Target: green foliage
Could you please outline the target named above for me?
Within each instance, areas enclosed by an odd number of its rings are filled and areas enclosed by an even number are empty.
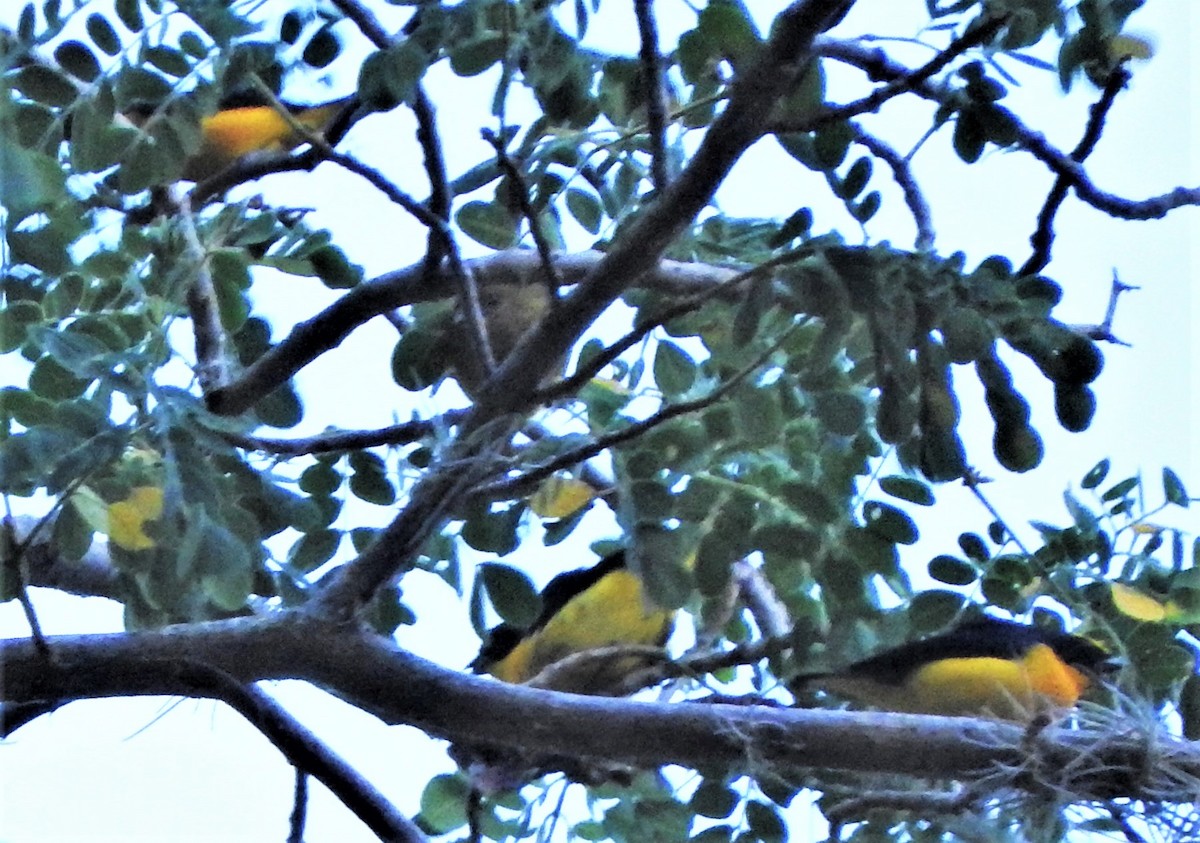
[[[1103,357],[1094,341],[1056,317],[1060,286],[994,255],[967,269],[965,259],[832,232],[823,205],[805,195],[785,219],[733,216],[714,201],[669,242],[667,258],[745,273],[704,293],[650,282],[622,294],[641,333],[582,386],[518,404],[546,425],[514,436],[519,419],[492,419],[467,446],[504,434],[479,457],[455,438],[463,414],[434,415],[449,377],[472,393],[461,355],[473,352],[449,282],[439,290],[433,270],[453,264],[437,249],[403,284],[372,282],[331,233],[308,226],[304,212],[222,195],[243,164],[310,167],[321,155],[278,150],[205,175],[187,211],[165,198],[205,148],[204,120],[230,95],[306,87],[315,102],[343,95],[314,83],[347,57],[346,22],[331,10],[294,8],[270,25],[247,22],[237,4],[118,1],[64,36],[57,3],[29,6],[4,46],[0,138],[0,189],[6,250],[0,286],[0,353],[19,375],[0,391],[0,493],[54,503],[53,539],[65,559],[80,560],[97,534],[107,536],[128,628],[144,629],[287,609],[310,600],[328,571],[379,545],[362,512],[402,517],[424,478],[488,459],[486,477],[444,511],[392,582],[359,607],[361,618],[385,636],[428,615],[405,595],[407,570],[434,572],[461,598],[477,633],[499,619],[526,628],[542,608],[521,553],[532,541],[559,547],[617,524],[652,601],[716,620],[719,645],[752,642],[763,632],[743,610],[727,611],[733,561],[752,557],[792,622],[798,647],[738,673],[765,695],[799,671],[840,663],[948,625],[979,604],[1019,615],[1051,607],[1087,620],[1085,631],[1127,658],[1141,694],[1180,713],[1186,736],[1200,734],[1200,688],[1180,633],[1200,624],[1200,540],[1150,519],[1191,502],[1182,477],[1167,468],[1153,491],[1137,476],[1112,484],[1105,459],[1065,496],[1066,526],[1036,522],[1041,544],[1025,548],[1000,520],[926,563],[934,587],[919,589],[900,552],[916,542],[936,484],[960,479],[977,488],[960,424],[968,397],[959,378],[977,377],[993,427],[993,456],[1007,472],[1030,472],[1045,456],[1029,398],[1049,382],[1059,425],[1075,433],[1092,424]],[[575,2],[572,33],[561,2],[423,4],[391,47],[361,46],[354,116],[417,111],[441,69],[487,85],[504,163],[487,144],[468,147],[480,158],[447,177],[444,233],[494,252],[542,243],[559,252],[584,234],[610,252],[662,194],[648,151],[653,88],[641,60],[581,46],[597,3]],[[1061,43],[1056,70],[1065,89],[1081,74],[1100,86],[1122,59],[1113,53],[1135,0],[926,2],[934,26],[970,33],[996,13],[1009,16],[996,37],[939,72],[930,131],[945,130],[959,159],[972,164],[1024,140],[1022,120],[1002,103],[1014,81],[1003,65],[1046,39]],[[595,785],[572,835],[584,840],[787,840],[786,807],[800,786],[758,769],[736,781],[705,770],[689,793],[647,776]],[[390,376],[422,424],[277,442],[260,428],[299,429],[323,397],[296,391],[297,349],[330,355],[358,323],[401,306]],[[820,174],[840,219],[870,233],[897,165],[862,142],[861,128],[826,106],[827,58],[813,59],[771,112],[770,133],[795,170]],[[661,169],[676,180],[696,148],[690,130],[709,128],[766,42],[744,2],[712,0],[660,59],[667,136]],[[486,837],[532,838],[549,809],[545,782],[485,798],[478,826]],[[547,475],[589,479],[583,463],[600,453],[613,481],[575,512],[542,518],[526,499]],[[425,786],[417,822],[432,835],[458,831],[472,808],[466,776],[446,773]],[[230,416],[203,379],[202,325],[218,332],[229,382],[270,382],[247,410]],[[280,325],[262,298],[266,271],[336,300],[317,320]],[[900,822],[886,812],[859,826],[849,839],[941,839],[942,826]],[[0,571],[0,600],[20,596],[22,571],[16,555]],[[1113,582],[1149,599],[1152,617],[1130,615]],[[594,337],[577,349],[579,370],[606,353]],[[1011,362],[1022,356],[1040,373],[1016,384]],[[196,304],[211,281],[211,322]],[[487,289],[485,259],[473,276]]]

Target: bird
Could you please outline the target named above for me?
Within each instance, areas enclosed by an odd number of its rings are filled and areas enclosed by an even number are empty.
[[[540,323],[553,306],[549,287],[538,279],[506,280],[502,282],[479,285],[478,295],[489,346],[496,364],[502,365],[525,335]],[[479,356],[471,324],[459,305],[454,311],[449,329],[445,335],[446,353],[454,368],[456,378],[464,392],[470,397],[476,396],[490,374]],[[566,362],[565,355],[546,377],[550,381],[561,374]]]
[[[1084,637],[984,615],[964,622],[944,632],[889,649],[834,672],[804,674],[791,680],[792,689],[813,686],[886,711],[960,716],[989,716],[1000,719],[1024,721],[1040,714],[1072,708],[1096,679],[1116,666],[1109,653]]]
[[[658,607],[651,602],[638,575],[628,567],[624,550],[606,556],[593,566],[565,572],[553,578],[542,591],[542,611],[527,630],[503,623],[489,631],[471,668],[508,683],[527,683],[549,668],[574,655],[620,645],[662,648],[672,632],[676,612]],[[555,690],[598,695],[611,694],[625,676],[648,663],[648,654],[616,653],[610,658],[581,660],[569,670],[555,671],[551,681],[544,686]]]
[[[222,98],[215,112],[200,117],[199,122],[201,140],[199,149],[188,157],[184,164],[182,178],[189,181],[201,181],[222,171],[237,161],[258,154],[278,154],[292,150],[308,141],[306,131],[325,136],[343,134],[358,105],[357,97],[353,95],[313,105],[303,105],[281,101],[276,104],[255,90],[231,93]],[[141,127],[158,115],[172,111],[172,106],[135,101],[121,113],[133,125]]]

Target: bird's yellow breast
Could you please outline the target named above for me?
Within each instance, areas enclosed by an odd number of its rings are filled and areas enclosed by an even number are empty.
[[[573,598],[542,627],[523,640],[506,656],[487,669],[493,676],[507,682],[523,682],[538,674],[546,667],[570,655],[613,645],[662,645],[670,634],[674,613],[649,604],[638,577],[630,571],[622,569],[611,572],[585,591]]]
[[[278,151],[286,148],[294,132],[286,118],[271,106],[250,106],[223,110],[202,119],[201,128],[205,143],[219,151],[231,161],[257,151]]]
[[[999,717],[1020,718],[1048,707],[1066,708],[1072,706],[1087,687],[1089,681],[1083,674],[1061,660],[1049,646],[1037,643],[1020,659],[1010,660],[998,658],[952,658],[933,662],[917,670],[905,684],[914,710],[941,714],[968,714],[989,713]]]

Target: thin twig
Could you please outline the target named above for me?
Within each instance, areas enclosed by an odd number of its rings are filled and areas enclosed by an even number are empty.
[[[437,225],[431,224],[428,246],[422,272],[428,277],[436,273],[444,256],[447,260],[451,274],[457,284],[462,311],[468,322],[473,349],[489,375],[496,369],[496,363],[488,338],[477,289],[471,272],[464,266],[448,227],[452,197],[446,172],[443,152],[436,124],[436,111],[423,86],[418,81],[411,106],[417,122],[417,140],[423,151],[426,174],[430,184],[430,198],[425,204],[428,216],[441,222]],[[332,0],[336,5],[379,50],[387,50],[395,41],[369,10],[357,0]]]
[[[656,314],[653,318],[640,322],[635,328],[603,351],[589,358],[588,362],[569,377],[538,390],[535,396],[541,403],[552,403],[559,398],[574,394],[608,365],[658,327],[676,318],[688,314],[707,301],[722,295],[727,295],[744,282],[760,276],[767,271],[807,256],[793,252],[772,258],[738,274],[730,276],[705,289],[684,298],[674,305]]]
[[[1104,341],[1119,345],[1128,346],[1131,344],[1121,340],[1113,334],[1112,328],[1118,300],[1122,293],[1140,289],[1139,287],[1121,282],[1114,268],[1108,303],[1104,319],[1100,324],[1073,324],[1068,326],[1073,330],[1095,341]]]
[[[766,638],[776,638],[786,636],[793,626],[789,611],[762,570],[743,559],[734,563],[732,573],[733,580],[737,583],[739,597],[753,618],[761,633]]]
[[[1088,205],[1117,219],[1130,220],[1158,219],[1181,207],[1200,205],[1200,188],[1176,188],[1166,193],[1139,200],[1128,199],[1102,190],[1094,184],[1081,164],[1049,143],[1045,136],[1032,130],[1010,113],[1009,119],[1017,138],[1015,145],[1030,153],[1074,188],[1078,197]],[[912,79],[912,70],[894,61],[883,50],[863,48],[850,43],[826,40],[818,42],[818,53],[863,69],[872,80],[892,80],[896,85]],[[927,82],[910,86],[911,92],[931,101],[953,106],[959,93],[948,84],[934,84]],[[812,130],[812,120],[801,125],[777,124],[772,131],[780,132]]]
[[[1061,174],[1056,180],[1038,216],[1037,228],[1030,239],[1034,251],[1019,271],[1018,275],[1030,275],[1041,271],[1049,263],[1054,239],[1053,223],[1057,212],[1065,199],[1070,185]],[[1114,103],[1118,94],[1127,84],[1131,73],[1122,65],[1117,65],[1110,74],[1099,100],[1091,106],[1087,125],[1079,143],[1071,153],[1071,160],[1082,163],[1093,151],[1102,134],[1106,118]]]
[[[561,276],[554,263],[553,252],[541,226],[540,221],[531,203],[529,187],[522,173],[508,154],[500,137],[488,129],[484,129],[481,133],[483,138],[493,147],[501,170],[512,183],[513,187],[512,194],[516,196],[522,214],[528,222],[531,236],[542,263],[543,273],[543,281],[547,286],[550,304],[553,310],[558,301],[558,292],[562,284]]]
[[[455,425],[466,415],[466,410],[453,410],[431,419],[420,419],[374,430],[341,431],[294,439],[263,437],[231,432],[221,434],[224,439],[239,448],[287,456],[298,456],[341,451],[358,450],[371,447],[403,445],[418,441],[441,430],[446,430]]]
[[[180,226],[184,238],[185,253],[194,266],[194,273],[185,295],[195,337],[196,373],[202,392],[206,394],[225,385],[228,380],[228,370],[226,361],[224,329],[221,323],[216,289],[212,278],[207,254],[198,236],[189,196],[185,194],[177,198]]]
[[[338,152],[327,146],[320,151],[325,158],[362,177],[394,203],[401,207],[430,229],[449,237],[449,228],[444,218],[439,216],[428,208],[426,204],[420,202],[397,187],[377,170],[361,162],[347,154]]]
[[[295,779],[293,805],[293,809],[289,819],[289,833],[286,843],[304,843],[304,831],[306,823],[308,800],[308,774],[298,766],[295,770]]]
[[[653,9],[653,0],[635,0],[635,13],[637,18],[640,40],[639,56],[646,95],[646,111],[647,131],[650,143],[652,181],[657,190],[663,190],[669,183],[665,141],[666,115],[663,86],[664,82],[659,51],[658,34]]]
[[[869,149],[871,153],[885,162],[892,170],[894,179],[901,190],[906,204],[909,208],[914,220],[917,230],[914,246],[915,250],[923,252],[933,250],[935,233],[932,223],[930,209],[913,174],[908,160],[887,143],[865,131],[862,127],[856,124],[851,124],[855,132],[855,141]]]
[[[968,466],[962,479],[963,485],[971,491],[992,517],[995,522],[1001,525],[1007,535],[1014,542],[1024,555],[1028,557],[1033,556],[1013,530],[1009,527],[1000,514],[980,489],[980,484],[991,481],[978,473],[975,469]]]
[[[930,79],[957,58],[972,48],[987,42],[1006,25],[1008,18],[1004,15],[993,17],[955,39],[932,59],[920,67],[892,80],[866,97],[840,106],[834,106],[822,112],[806,127],[810,130],[857,115],[877,111],[881,105],[890,99],[913,90]]]
[[[477,487],[472,494],[493,498],[509,495],[518,496],[532,491],[541,481],[557,472],[588,460],[611,448],[640,437],[650,430],[675,418],[707,408],[722,398],[732,389],[766,362],[784,343],[791,333],[789,328],[760,355],[707,395],[700,398],[665,406],[650,416],[623,429],[601,437],[586,445],[561,455],[549,462],[515,477]]]
[[[16,580],[16,597],[24,613],[34,645],[43,658],[50,660],[52,656],[35,610],[29,597],[25,574],[22,568],[22,560],[29,541],[33,534],[24,542],[18,542],[15,523],[11,516],[6,516],[0,526],[4,536],[0,540],[6,554],[0,561],[0,565],[10,569],[11,574]]]

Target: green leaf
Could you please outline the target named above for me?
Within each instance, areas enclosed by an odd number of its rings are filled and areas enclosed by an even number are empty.
[[[352,471],[349,481],[349,489],[356,497],[369,503],[381,506],[389,506],[396,502],[395,490],[387,477],[386,465],[380,457],[370,452],[358,451],[351,453],[349,460]]]
[[[288,555],[288,563],[300,573],[310,573],[330,561],[340,545],[342,534],[340,530],[323,529],[306,534],[290,548]]]
[[[687,392],[696,380],[696,366],[688,354],[676,344],[666,341],[660,341],[655,352],[653,368],[655,382],[666,396],[675,397]]]
[[[499,203],[476,200],[467,203],[461,207],[455,215],[455,222],[464,233],[481,244],[497,250],[508,249],[517,243],[517,220]]]
[[[254,408],[255,413],[263,424],[273,427],[284,429],[296,426],[303,419],[303,406],[299,397],[294,388],[291,384],[286,384],[277,388],[256,404]]]
[[[350,263],[343,250],[329,243],[307,256],[315,272],[325,286],[331,289],[349,289],[360,283],[363,277],[363,269],[361,265]]]
[[[840,121],[825,126],[818,130],[813,139],[813,161],[822,171],[832,171],[842,164],[855,135],[854,131],[847,121]]]
[[[69,40],[61,43],[55,48],[54,55],[57,62],[69,73],[78,79],[89,82],[94,81],[102,72],[100,64],[88,47],[80,41],[74,40]]]
[[[1115,484],[1101,495],[1101,501],[1108,502],[1119,500],[1126,497],[1129,493],[1139,485],[1139,479],[1136,477],[1131,477]]]
[[[842,199],[849,200],[859,195],[865,188],[872,173],[871,159],[865,157],[858,158],[833,192]]]
[[[143,29],[144,23],[139,5],[139,0],[116,0],[115,10],[122,24],[132,33],[138,33]]]
[[[120,39],[112,25],[101,15],[96,12],[88,16],[86,23],[86,29],[89,37],[98,48],[109,56],[117,56],[121,50],[121,44]]]
[[[467,824],[467,803],[470,792],[470,786],[461,774],[442,774],[430,779],[421,795],[418,822],[431,833],[438,835],[445,834]]]
[[[877,191],[871,191],[860,203],[850,206],[851,215],[860,223],[866,223],[877,213],[881,205],[881,194]]]
[[[974,163],[980,158],[987,141],[987,133],[974,108],[966,108],[959,113],[953,135],[953,146],[960,159],[969,164]]]
[[[523,629],[530,627],[536,619],[541,610],[541,600],[529,577],[523,572],[511,566],[499,563],[489,562],[481,565],[479,573],[488,597],[493,607],[503,620],[512,626]]]
[[[739,431],[748,445],[762,447],[778,444],[782,431],[784,419],[777,393],[773,389],[765,388],[746,388],[738,391],[735,405],[738,421]]]
[[[740,795],[720,779],[705,778],[697,788],[688,803],[689,807],[697,815],[715,819],[721,819],[729,816],[740,802]]]
[[[879,479],[879,484],[882,491],[893,497],[923,506],[932,506],[935,502],[935,498],[931,489],[927,484],[915,478],[894,475]]]
[[[43,356],[34,365],[29,377],[29,387],[32,392],[40,397],[53,401],[67,400],[79,397],[87,388],[91,380],[76,377],[53,358],[49,356]]]
[[[710,50],[726,57],[736,68],[739,64],[752,58],[761,46],[761,39],[744,5],[730,0],[715,0],[705,6],[698,18],[697,31],[710,46]]]
[[[333,494],[341,486],[342,476],[330,463],[318,462],[302,471],[298,482],[299,488],[307,494],[317,496],[327,496]]]
[[[50,106],[63,107],[71,105],[80,95],[79,89],[64,74],[53,68],[40,64],[29,64],[22,68],[13,79],[13,86],[30,99]]]
[[[933,632],[944,628],[958,617],[967,601],[965,597],[956,592],[935,589],[918,593],[910,603],[907,613],[915,633],[922,634]]]
[[[745,819],[750,831],[756,840],[762,843],[781,843],[788,839],[787,828],[776,807],[771,805],[756,801],[748,801],[745,806]]]
[[[457,75],[463,77],[475,76],[487,70],[492,66],[503,59],[508,48],[509,39],[503,34],[498,32],[485,32],[458,45],[450,45],[449,53],[451,70]]]
[[[181,51],[167,45],[160,44],[148,46],[144,51],[143,56],[148,63],[168,76],[179,78],[188,76],[192,70],[192,65]]]
[[[525,510],[524,505],[517,504],[493,511],[489,508],[472,513],[464,521],[461,536],[474,549],[503,556],[509,554],[517,548],[520,542],[517,534],[520,518]]]
[[[393,46],[372,54],[366,58],[360,69],[357,90],[364,104],[376,111],[389,111],[402,102],[413,102],[418,85],[428,66],[429,55],[411,39],[404,39]]]
[[[42,211],[64,200],[66,195],[65,172],[56,160],[37,151],[24,149],[15,143],[0,143],[0,203],[6,210],[9,216],[9,225],[13,226],[31,213]],[[19,232],[10,230],[9,239]]]
[[[243,540],[222,525],[210,520],[205,525],[199,555],[199,571],[204,592],[219,607],[227,611],[234,611],[243,607],[253,588],[253,574],[250,552]]]
[[[863,508],[863,517],[868,531],[889,542],[896,544],[912,545],[918,538],[918,531],[912,519],[901,510],[891,505],[877,501],[868,501]]]
[[[1162,474],[1164,495],[1168,502],[1184,508],[1189,506],[1190,500],[1182,481],[1174,471],[1168,467],[1164,467]]]
[[[818,418],[830,432],[836,435],[850,437],[856,435],[864,426],[866,419],[866,406],[860,398],[847,392],[820,392],[815,397],[815,411]]]
[[[251,281],[246,253],[242,250],[225,248],[212,252],[209,257],[209,269],[216,295],[221,324],[227,331],[236,332],[245,323],[250,311],[250,303],[244,292],[249,289]]]
[[[968,562],[949,555],[939,555],[930,561],[928,565],[929,576],[940,582],[956,586],[968,586],[975,582],[978,577],[978,573],[974,566]]]
[[[1104,458],[1085,474],[1081,482],[1081,487],[1085,489],[1094,489],[1106,478],[1111,464],[1109,459]]]
[[[566,192],[565,200],[569,212],[583,228],[594,236],[599,233],[603,219],[603,209],[599,200],[591,193],[578,188],[569,188]]]

